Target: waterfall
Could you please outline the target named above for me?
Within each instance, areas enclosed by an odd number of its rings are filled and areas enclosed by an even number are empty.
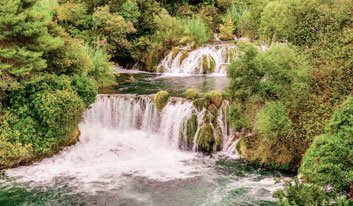
[[[161,62],[158,66],[157,69],[158,72],[171,75],[182,74],[214,74],[225,75],[227,71],[227,67],[231,62],[231,61],[236,55],[236,48],[233,42],[229,43],[224,43],[207,45],[196,49],[192,51],[189,47],[179,48],[173,48],[170,52]]]
[[[146,95],[134,95],[118,94],[116,95],[98,95],[96,101],[89,110],[85,113],[83,123],[91,127],[99,125],[99,127],[113,129],[118,129],[119,131],[134,130],[140,130],[148,134],[158,134],[158,137],[161,137],[160,141],[177,149],[198,151],[197,140],[202,126],[204,122],[204,115],[210,113],[205,109],[199,111],[195,108],[192,102],[182,98],[172,97],[165,107],[159,112],[155,109],[152,96]],[[222,140],[222,145],[218,148],[214,147],[213,151],[217,151],[221,149],[231,155],[235,151],[233,131],[231,130],[227,121],[226,114],[228,110],[229,103],[225,100],[222,105],[218,110],[215,124],[210,123],[214,134],[216,131],[216,127],[220,129]],[[188,142],[188,135],[190,132],[187,127],[188,122],[193,115],[196,115],[197,128],[195,134],[192,134],[192,141]]]
[[[181,98],[171,98],[162,111],[157,111],[153,102],[153,96],[147,95],[138,95],[115,94],[111,95],[98,95],[95,103],[86,111],[80,124],[81,135],[78,143],[66,148],[57,155],[51,158],[47,158],[30,166],[23,166],[5,171],[7,176],[16,178],[26,182],[31,182],[44,185],[53,184],[63,181],[68,185],[86,192],[96,192],[102,188],[106,190],[119,188],[126,181],[126,177],[146,177],[153,180],[164,181],[189,178],[197,175],[197,171],[204,171],[208,168],[195,163],[197,156],[194,151],[199,151],[197,144],[203,126],[207,121],[212,122],[212,128],[215,135],[220,130],[223,145],[219,147],[213,147],[213,151],[223,153],[227,151],[229,155],[233,155],[235,148],[232,133],[225,118],[228,104],[225,100],[218,110],[216,118],[205,120],[205,115],[210,115],[209,111],[204,108],[200,112],[195,108],[192,101]],[[190,131],[187,125],[194,116],[196,131],[190,138]],[[233,148],[228,147],[233,144]]]

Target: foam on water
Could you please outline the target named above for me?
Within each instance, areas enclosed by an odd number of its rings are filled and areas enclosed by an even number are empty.
[[[231,62],[231,61],[236,55],[236,48],[233,42],[222,42],[224,43],[206,45],[193,50],[187,47],[179,48],[177,52],[172,50],[161,62],[158,66],[158,70],[163,72],[167,76],[177,76],[201,74],[209,74],[217,76],[222,76],[226,75],[227,71],[227,67]]]
[[[45,193],[46,188],[54,190],[53,196],[47,196],[55,202],[57,197],[56,192],[65,192],[65,188],[69,188],[69,195],[82,197],[84,202],[89,197],[88,202],[105,204],[110,205],[128,199],[130,205],[156,205],[160,206],[173,205],[198,205],[210,206],[246,204],[259,200],[272,201],[271,193],[282,185],[275,185],[273,177],[264,177],[256,172],[246,173],[246,176],[227,173],[243,168],[235,165],[242,164],[238,154],[235,150],[236,140],[226,120],[228,102],[224,102],[218,111],[217,122],[223,135],[223,149],[212,157],[202,155],[196,152],[197,147],[190,148],[185,145],[185,130],[183,126],[195,109],[190,101],[179,98],[173,98],[159,114],[156,110],[151,96],[143,95],[139,96],[131,95],[99,95],[95,104],[84,114],[84,118],[79,127],[81,132],[80,140],[77,144],[65,149],[55,156],[29,166],[24,166],[4,171],[6,175],[27,187],[37,195],[43,195],[30,188],[38,188]],[[222,165],[217,167],[217,161],[225,154],[237,159]],[[196,114],[201,125],[202,115],[208,111],[204,109]],[[8,187],[0,179],[0,186]],[[226,174],[222,172],[222,167],[225,167]]]
[[[105,183],[109,182],[111,186],[120,184],[120,178],[127,175],[134,176],[140,176],[161,181],[166,181],[171,179],[186,178],[193,176],[197,170],[191,163],[195,157],[195,153],[179,150],[180,128],[184,120],[190,113],[190,103],[181,101],[166,106],[159,117],[152,104],[151,97],[145,96],[138,98],[123,95],[119,97],[99,96],[96,102],[90,110],[86,112],[84,120],[80,125],[81,137],[77,144],[66,149],[59,154],[35,164],[7,170],[5,175],[18,178],[18,180],[46,184],[55,182],[55,178],[70,178],[73,185],[83,185],[89,188],[91,183]]]

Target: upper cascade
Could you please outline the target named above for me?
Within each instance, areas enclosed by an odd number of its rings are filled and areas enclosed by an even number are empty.
[[[188,74],[216,74],[225,75],[227,72],[227,67],[236,56],[237,51],[234,42],[223,42],[207,45],[193,50],[188,47],[178,48],[173,48],[167,56],[160,63],[157,68],[157,72],[167,74],[173,75]]]
[[[222,151],[230,155],[236,154],[235,147],[235,139],[226,117],[228,111],[229,103],[225,100],[218,108],[210,105],[211,111],[204,108],[196,108],[192,101],[181,98],[172,97],[166,105],[159,113],[154,105],[152,96],[148,95],[120,95],[98,95],[96,103],[92,105],[92,108],[85,113],[84,122],[85,125],[99,126],[105,128],[117,129],[122,131],[127,130],[141,130],[148,134],[158,134],[162,141],[177,149],[209,152]]]

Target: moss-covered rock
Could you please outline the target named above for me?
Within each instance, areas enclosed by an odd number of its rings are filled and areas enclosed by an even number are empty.
[[[185,59],[189,56],[189,54],[188,50],[182,50],[181,52],[180,61],[180,65],[184,60]]]
[[[164,73],[165,69],[162,65],[158,65],[160,66],[157,66],[156,71],[158,73]]]
[[[204,98],[213,104],[218,108],[222,105],[223,99],[222,94],[220,92],[216,91],[211,91],[207,93]]]
[[[197,131],[198,125],[197,117],[196,113],[193,113],[189,119],[187,120],[186,125],[187,144],[188,148],[191,148],[193,146],[193,142],[195,135]]]
[[[199,93],[197,89],[195,89],[189,88],[191,89],[187,89],[185,92],[185,98],[186,98],[190,100],[194,100],[199,97]]]
[[[212,73],[215,71],[215,61],[213,57],[209,56],[204,54],[203,56],[202,54],[202,68],[203,74],[207,74]]]
[[[159,91],[159,92],[155,94],[153,100],[156,107],[158,111],[161,111],[168,102],[170,97],[169,93],[166,91]]]
[[[172,59],[174,59],[177,55],[179,51],[179,48],[177,47],[172,47]]]
[[[245,137],[241,137],[238,141],[237,145],[236,146],[237,151],[241,154],[242,157],[246,159],[248,158],[248,153],[246,144]]]
[[[198,150],[204,152],[208,153],[213,151],[213,148],[215,143],[215,139],[213,135],[213,133],[212,126],[208,123],[203,123],[203,124],[198,135],[197,140]]]
[[[215,117],[217,117],[218,113],[218,111],[217,107],[213,104],[209,104],[207,107],[207,109],[210,113],[211,114]]]
[[[223,142],[223,138],[221,129],[218,125],[215,127],[214,136],[215,141],[214,150],[219,151],[221,150],[222,142]]]
[[[233,48],[228,47],[222,50],[222,57],[225,62],[231,62],[231,61],[235,56],[235,49]]]
[[[203,108],[208,106],[209,102],[210,101],[208,101],[204,98],[196,98],[193,102],[194,107],[199,111],[202,111]]]

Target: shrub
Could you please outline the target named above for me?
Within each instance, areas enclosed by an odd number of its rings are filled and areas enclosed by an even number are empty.
[[[132,22],[133,24],[137,24],[138,22],[138,18],[139,18],[141,14],[140,12],[137,4],[136,1],[130,0],[126,0],[121,6],[119,10],[119,14],[124,17],[124,19]]]
[[[258,94],[267,99],[283,99],[290,96],[295,91],[301,92],[304,90],[294,90],[298,84],[305,84],[307,81],[307,74],[310,68],[305,58],[293,47],[283,44],[277,44],[273,45],[268,49],[262,52],[257,51],[255,47],[249,43],[240,42],[239,46],[240,50],[240,58],[235,60],[229,67],[230,89],[234,96],[240,96],[240,94],[245,88],[250,92],[248,95]]]
[[[77,93],[83,101],[84,102],[86,106],[88,106],[94,102],[96,98],[97,92],[97,88],[96,84],[94,80],[86,76],[83,76],[75,75],[73,78],[72,82],[73,90],[77,92]]]
[[[263,108],[257,115],[256,122],[256,129],[258,133],[269,139],[277,139],[286,140],[292,131],[292,122],[290,118],[288,116],[287,111],[285,107],[282,103],[278,102],[268,102]]]
[[[46,135],[47,137],[66,138],[70,134],[80,121],[81,117],[80,115],[84,107],[83,101],[74,93],[66,90],[58,90],[54,91],[47,91],[37,94],[35,99],[33,100],[35,112],[39,118],[40,122],[48,131]]]
[[[105,50],[101,48],[93,48],[91,47],[86,45],[86,50],[88,53],[93,63],[93,65],[89,71],[88,72],[88,76],[92,77],[98,84],[98,86],[102,87],[112,85],[115,81],[114,76],[114,72],[115,74],[114,68],[109,61],[109,56]]]
[[[234,39],[234,37],[233,33],[235,29],[234,28],[233,21],[231,17],[229,16],[228,15],[225,19],[224,24],[221,24],[219,28],[220,32],[220,39],[223,40],[230,40]]]
[[[328,202],[326,195],[322,188],[316,185],[304,184],[300,183],[297,177],[294,180],[294,184],[290,183],[292,182],[287,182],[285,185],[285,189],[281,190],[277,190],[274,194],[274,197],[278,198],[278,205],[282,206],[295,205],[299,206],[316,205],[326,205]]]
[[[240,129],[245,127],[248,125],[242,109],[240,104],[234,103],[230,106],[229,111],[229,116],[232,127],[232,128],[236,129]]]
[[[58,49],[51,51],[46,54],[46,58],[48,61],[48,66],[46,70],[52,73],[60,75],[61,74],[65,74],[69,75],[74,74],[79,74],[86,73],[90,70],[93,65],[92,61],[85,48],[81,41],[69,37],[64,33],[62,36],[64,40],[64,45],[60,46]]]
[[[300,171],[306,181],[325,187],[332,187],[332,191],[338,194],[342,193],[347,195],[351,189],[353,180],[353,166],[352,161],[353,141],[352,136],[353,108],[352,110],[353,101],[353,97],[348,97],[346,101],[336,110],[327,126],[326,133],[315,138],[313,143],[306,152],[301,166]]]
[[[166,91],[160,91],[154,95],[154,99],[153,100],[156,107],[158,111],[161,111],[168,102],[170,97],[169,93]]]
[[[329,123],[327,124],[326,129],[326,133],[331,134],[336,134],[341,136],[344,137],[350,138],[353,134],[353,119],[351,115],[353,115],[353,97],[351,96],[350,95],[334,113]]]
[[[196,18],[190,18],[183,20],[184,29],[183,27],[185,37],[180,41],[185,42],[193,42],[194,45],[198,45],[206,43],[211,37],[209,28],[207,26],[204,22],[203,20]]]
[[[131,22],[128,21],[126,22],[123,17],[115,13],[111,13],[108,5],[105,5],[96,9],[92,16],[93,20],[93,33],[98,37],[101,42],[97,42],[105,46],[110,52],[114,52],[117,48],[115,47],[128,49],[131,46],[129,41],[127,39],[128,34],[136,32],[136,30]]]

